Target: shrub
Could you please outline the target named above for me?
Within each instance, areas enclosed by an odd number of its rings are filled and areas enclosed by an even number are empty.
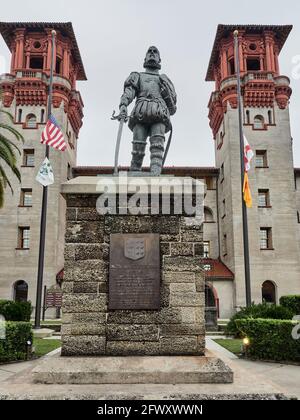
[[[293,312],[293,315],[300,315],[300,295],[290,295],[288,296],[282,296],[280,299],[280,304],[284,307],[288,308],[289,309]]]
[[[0,339],[0,362],[5,362],[19,360],[26,360],[27,356],[27,342],[29,339],[32,343],[32,328],[31,323],[27,322],[5,322],[5,339]]]
[[[291,361],[300,361],[300,339],[296,340],[292,338],[292,331],[297,323],[293,321],[289,320],[252,319],[240,319],[235,321],[237,327],[243,336],[248,336],[250,343],[248,350],[248,355],[254,359],[282,361],[282,360]]]
[[[282,306],[271,304],[264,303],[262,304],[253,304],[249,307],[241,308],[241,310],[232,316],[226,328],[225,333],[230,334],[238,335],[239,333],[238,329],[237,329],[235,321],[239,319],[254,318],[254,319],[258,318],[269,319],[281,319],[292,320],[293,314],[291,310]]]
[[[32,307],[30,302],[18,302],[7,300],[0,300],[0,315],[3,315],[6,321],[21,321],[26,322],[30,321],[31,311],[32,313]]]

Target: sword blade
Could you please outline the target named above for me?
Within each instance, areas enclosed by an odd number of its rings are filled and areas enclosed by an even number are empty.
[[[119,128],[118,130],[116,146],[115,151],[114,169],[114,174],[117,175],[118,173],[118,163],[120,146],[122,134],[123,127],[124,123],[124,119],[121,119],[119,124]]]

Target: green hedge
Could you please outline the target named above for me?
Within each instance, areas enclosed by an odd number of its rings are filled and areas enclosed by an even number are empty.
[[[0,300],[0,315],[3,315],[6,321],[21,321],[26,322],[30,321],[31,314],[32,310],[32,307],[30,302],[18,302],[7,300]]]
[[[248,354],[251,358],[263,360],[285,361],[300,361],[300,339],[296,340],[292,338],[292,331],[297,322],[288,320],[258,319],[241,319],[235,321],[237,327],[243,336],[248,336],[250,343],[248,350]]]
[[[273,304],[272,305],[265,303],[260,304],[252,304],[250,307],[240,308],[240,311],[233,315],[230,320],[225,329],[225,333],[231,335],[240,335],[235,322],[238,319],[245,319],[249,318],[254,319],[258,318],[269,319],[282,319],[291,320],[293,316],[293,312],[288,308],[281,306]]]
[[[32,342],[33,337],[32,332],[32,327],[31,323],[27,322],[5,322],[5,339],[0,339],[0,362],[5,362],[19,360],[26,360],[27,356],[27,342],[28,340]]]
[[[280,299],[280,304],[285,307],[289,309],[293,312],[293,315],[300,315],[300,295],[291,295],[287,296],[282,296]]]

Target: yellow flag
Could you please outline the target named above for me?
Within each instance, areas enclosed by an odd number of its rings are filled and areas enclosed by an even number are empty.
[[[248,174],[246,171],[244,174],[243,196],[245,202],[247,207],[250,208],[252,207],[252,201],[251,190],[250,190]]]

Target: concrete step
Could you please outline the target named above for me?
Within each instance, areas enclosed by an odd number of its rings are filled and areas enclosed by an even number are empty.
[[[215,357],[199,356],[131,356],[129,357],[95,357],[91,358],[77,357],[55,357],[42,361],[32,372],[33,383],[52,384],[148,384],[146,383],[159,384],[233,383],[233,372],[223,361]]]
[[[34,338],[43,338],[41,339],[48,337],[52,337],[52,336],[54,332],[53,330],[46,328],[42,328],[38,329],[33,329],[33,334]]]
[[[206,331],[206,336],[224,336],[224,331]]]

